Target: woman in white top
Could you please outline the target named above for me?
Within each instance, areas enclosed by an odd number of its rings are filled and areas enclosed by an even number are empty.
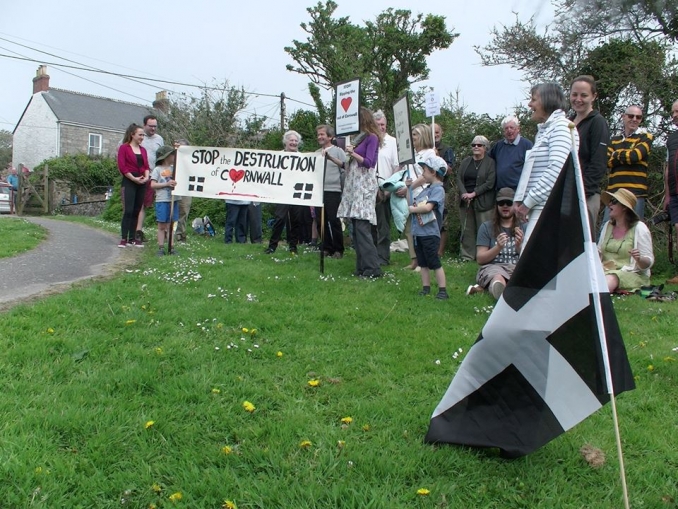
[[[561,87],[554,83],[544,83],[531,88],[531,101],[527,104],[532,111],[532,120],[539,122],[536,138],[532,150],[527,153],[523,169],[514,200],[514,212],[521,222],[527,221],[526,231],[523,246],[527,245],[528,240],[538,220],[539,216],[572,149],[574,138],[575,154],[578,150],[579,137],[574,125],[566,116],[567,104],[565,95]]]

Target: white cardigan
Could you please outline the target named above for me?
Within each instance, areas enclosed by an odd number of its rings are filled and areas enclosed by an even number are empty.
[[[633,249],[639,249],[640,257],[646,258],[650,260],[650,265],[644,269],[639,268],[636,261],[633,257],[629,256],[629,264],[622,267],[621,270],[629,272],[634,272],[645,276],[650,277],[650,268],[654,262],[652,239],[651,234],[647,226],[642,221],[638,221],[635,226]],[[605,240],[608,229],[612,229],[613,225],[608,220],[602,227],[600,236],[597,244],[599,253],[602,258],[603,244]]]

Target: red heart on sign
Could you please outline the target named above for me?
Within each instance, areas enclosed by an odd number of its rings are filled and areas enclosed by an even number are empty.
[[[347,97],[341,100],[341,105],[345,112],[347,111],[350,106],[352,102],[352,98],[351,97]]]
[[[245,171],[243,170],[238,170],[233,169],[229,170],[229,176],[231,180],[235,183],[242,179],[245,175]]]

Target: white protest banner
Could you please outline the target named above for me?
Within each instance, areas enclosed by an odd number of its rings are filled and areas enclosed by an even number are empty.
[[[407,93],[395,102],[393,106],[395,132],[395,136],[397,145],[398,159],[399,164],[407,164],[415,162],[414,149],[411,137],[411,126],[409,102],[409,94]]]
[[[437,93],[433,91],[426,93],[425,97],[426,113],[426,117],[432,117],[440,115],[440,105],[439,98]]]
[[[360,83],[360,78],[353,79],[338,83],[335,88],[335,110],[336,114],[335,123],[336,136],[344,136],[359,133],[359,109],[360,103],[359,99]]]
[[[324,159],[321,153],[308,153],[227,148],[182,146],[177,150],[175,195],[205,198],[228,199],[294,205],[323,206],[323,189]]]

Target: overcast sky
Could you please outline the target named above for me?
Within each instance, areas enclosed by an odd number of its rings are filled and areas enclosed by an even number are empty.
[[[4,4],[0,25],[0,55],[27,57],[36,61],[24,61],[0,56],[0,129],[13,130],[32,94],[32,80],[40,63],[47,63],[51,87],[150,105],[159,89],[197,94],[197,89],[162,83],[145,84],[104,74],[57,67],[49,63],[64,63],[77,66],[90,66],[107,71],[198,85],[225,81],[259,95],[251,95],[248,111],[269,117],[277,122],[280,116],[278,95],[283,91],[289,99],[288,112],[311,103],[305,77],[286,70],[285,65],[293,62],[283,49],[295,40],[305,40],[305,34],[298,24],[311,19],[305,9],[318,0],[277,2],[268,0],[248,2],[194,0],[190,2],[171,0],[159,3],[86,2],[81,0],[50,2],[34,0],[13,0]],[[338,0],[337,16],[350,16],[352,23],[361,24],[390,7],[446,16],[448,29],[460,34],[449,49],[434,53],[428,60],[432,77],[422,85],[433,87],[443,99],[458,91],[460,100],[473,112],[495,115],[508,113],[517,104],[525,104],[528,86],[519,73],[507,67],[482,67],[472,46],[487,44],[493,26],[513,23],[515,11],[524,22],[533,14],[540,25],[549,23],[553,14],[550,4],[541,0],[485,0],[473,2],[457,0],[430,0],[423,2],[396,0]]]

